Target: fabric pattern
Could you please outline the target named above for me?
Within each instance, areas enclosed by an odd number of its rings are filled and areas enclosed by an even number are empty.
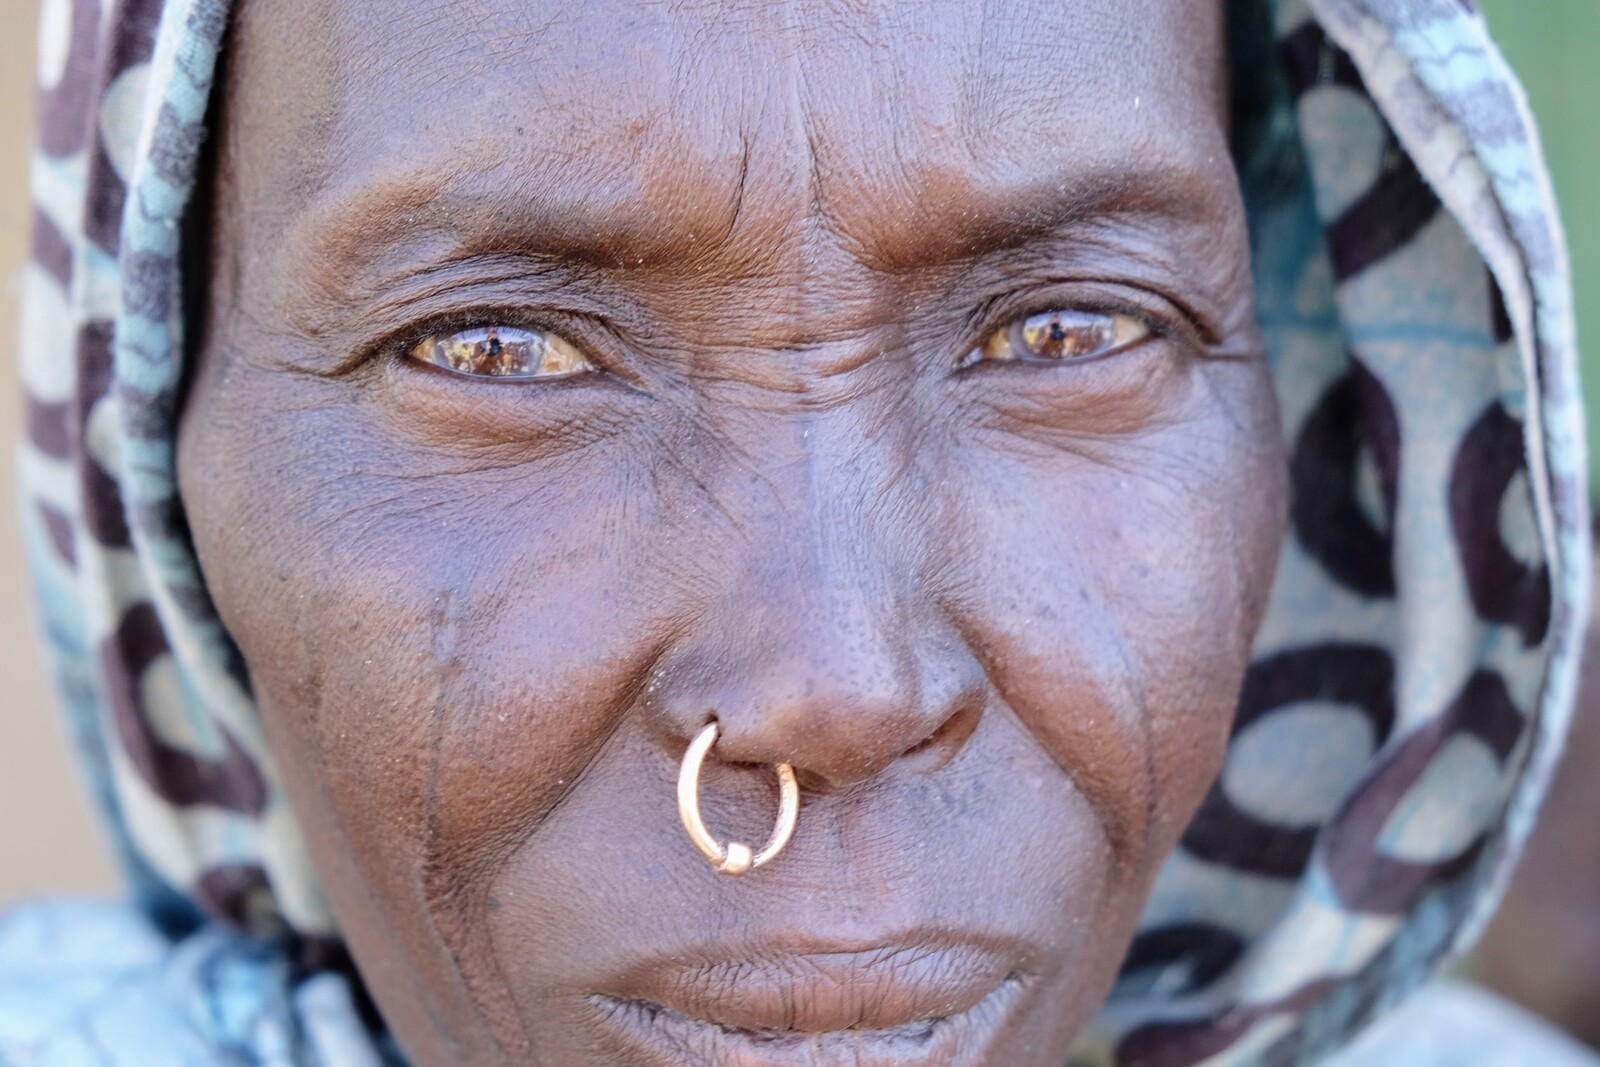
[[[1443,982],[1428,987],[1358,1038],[1330,1062],[1326,1067],[1372,1067],[1375,1063],[1407,1067],[1534,1067],[1593,1067],[1598,1062],[1593,1052],[1543,1021],[1475,987]]]
[[[268,1067],[400,1067],[400,1061],[387,1042],[375,1041],[361,1017],[351,985],[340,971],[305,974],[268,943],[217,923],[175,945],[167,935],[126,904],[54,902],[0,917],[0,958],[15,963],[0,970],[0,1066],[104,1067],[108,1064],[136,1064],[140,1067],[216,1067],[223,1064]]]
[[[61,76],[41,90],[41,144],[33,162],[35,253],[27,279],[22,368],[30,429],[22,460],[30,544],[49,643],[75,734],[90,764],[137,889],[159,910],[182,913],[191,901],[207,914],[259,933],[331,936],[333,927],[281,789],[239,658],[212,609],[187,537],[175,476],[175,405],[182,365],[181,221],[193,181],[216,56],[230,6],[217,0],[94,2],[52,0],[43,13],[42,72]]]
[[[1222,776],[1158,883],[1118,987],[1077,1058],[1083,1065],[1240,1067],[1316,1062],[1475,937],[1527,832],[1569,717],[1588,581],[1585,461],[1564,251],[1528,110],[1477,14],[1462,0],[1242,0],[1236,3],[1237,159],[1251,222],[1259,308],[1291,455],[1291,526]],[[185,355],[184,218],[199,160],[228,0],[47,0],[41,37],[41,140],[31,165],[35,207],[21,356],[28,430],[21,456],[27,535],[53,667],[75,738],[144,914],[168,942],[127,965],[164,975],[174,1008],[232,1024],[173,1030],[225,1054],[170,1063],[361,1064],[380,1054],[346,995],[341,1024],[353,1059],[318,1060],[304,996],[338,937],[280,783],[240,657],[214,613],[189,542],[175,474],[175,428]],[[210,946],[229,967],[182,967],[191,946]]]

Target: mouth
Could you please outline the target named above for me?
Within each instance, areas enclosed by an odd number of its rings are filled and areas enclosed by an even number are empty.
[[[644,968],[616,992],[596,993],[589,998],[614,1040],[628,1051],[629,1061],[659,1067],[699,1064],[735,1067],[972,1067],[987,1062],[987,1051],[1024,998],[1028,976],[1003,954],[965,945],[949,948],[890,946],[842,951],[800,952],[755,960],[685,967],[678,962]]]

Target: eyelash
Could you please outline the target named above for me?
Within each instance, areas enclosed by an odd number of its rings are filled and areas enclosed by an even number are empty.
[[[598,372],[610,373],[613,369],[602,348],[591,340],[597,329],[604,329],[603,325],[593,322],[586,324],[576,317],[565,317],[564,321],[553,322],[549,315],[535,316],[518,309],[488,307],[430,317],[408,325],[375,342],[369,350],[372,356],[394,364],[419,364],[409,354],[424,341],[470,331],[492,328],[512,329],[538,334],[559,336],[581,350]]]
[[[1025,295],[1007,294],[988,301],[970,320],[982,326],[967,333],[967,339],[947,364],[953,374],[961,374],[990,364],[989,359],[966,363],[970,353],[981,348],[994,333],[1019,320],[1055,311],[1072,310],[1093,314],[1130,316],[1148,327],[1148,336],[1098,355],[1063,361],[1063,365],[1095,361],[1145,346],[1153,342],[1178,340],[1198,348],[1205,346],[1208,331],[1190,310],[1167,297],[1150,292],[1141,299],[1107,292],[1042,294],[1035,290]],[[383,354],[385,361],[450,374],[445,368],[432,368],[411,357],[413,349],[427,339],[495,326],[560,336],[576,346],[594,366],[594,374],[615,375],[614,365],[590,339],[596,328],[604,329],[603,323],[583,327],[576,319],[555,326],[548,317],[532,317],[522,310],[489,308],[441,315],[412,325],[373,345],[372,351]],[[500,379],[501,384],[540,384],[548,386],[594,375],[577,375],[561,377]],[[496,380],[489,376],[457,375],[470,380]]]
[[[1196,348],[1204,348],[1207,330],[1190,310],[1164,296],[1152,293],[1140,298],[1102,291],[1088,293],[1055,291],[1043,294],[1035,290],[1025,294],[1006,294],[988,301],[971,320],[978,325],[968,333],[955,359],[953,370],[957,374],[989,365],[989,361],[980,361],[969,366],[962,365],[970,353],[984,344],[991,335],[1017,321],[1056,311],[1069,310],[1106,315],[1124,315],[1138,320],[1148,328],[1149,335],[1129,345],[1074,362],[1089,362],[1135,349],[1151,343],[1176,340]]]

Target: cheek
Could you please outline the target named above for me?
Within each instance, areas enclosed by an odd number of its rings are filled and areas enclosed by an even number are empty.
[[[397,938],[423,967],[441,967],[469,941],[494,871],[560,802],[614,728],[669,628],[666,596],[647,561],[660,558],[651,534],[661,524],[644,510],[627,463],[585,465],[581,480],[547,468],[454,470],[427,477],[438,456],[396,446],[356,403],[313,403],[292,395],[247,413],[230,407],[230,395],[278,396],[281,383],[260,381],[248,388],[196,389],[181,447],[181,469],[194,535],[213,597],[245,657],[288,786],[343,924],[350,928],[358,957],[385,958],[384,938]],[[601,529],[637,550],[619,556],[594,535]]]
[[[1000,695],[1095,806],[1121,858],[1148,874],[1176,841],[1220,766],[1242,678],[1273,572],[1283,524],[1283,462],[1265,373],[1226,384],[1253,402],[1223,407],[1209,388],[1190,389],[1161,427],[1136,435],[1081,442],[1040,462],[1009,456],[988,456],[981,478],[969,479],[967,523],[984,549],[965,553],[973,562],[965,586],[981,651]]]

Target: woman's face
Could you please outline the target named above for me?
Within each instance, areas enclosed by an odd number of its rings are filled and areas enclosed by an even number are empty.
[[[182,488],[209,585],[246,659],[292,797],[351,949],[386,1019],[418,1065],[1058,1065],[1112,982],[1152,878],[1215,774],[1279,540],[1283,466],[1271,392],[1252,320],[1245,229],[1226,138],[1221,4],[1126,0],[1063,3],[416,0],[248,0],[232,38],[219,135],[207,325],[181,437]],[[793,764],[803,789],[797,834],[776,862],[740,880],[715,873],[681,830],[673,790],[688,741],[714,716],[723,730],[701,780],[707,820],[719,836],[760,843],[775,818],[774,762]]]

